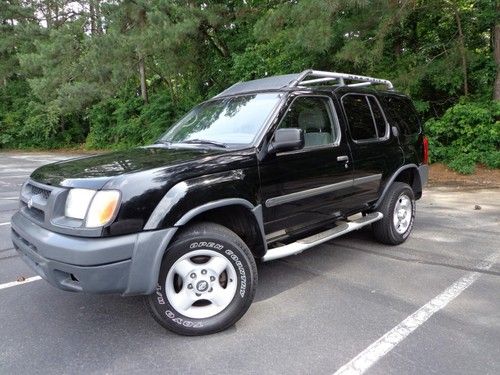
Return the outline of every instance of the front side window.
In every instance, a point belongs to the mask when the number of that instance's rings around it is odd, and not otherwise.
[[[280,100],[280,93],[262,93],[260,94],[246,95],[219,99],[206,102],[199,105],[192,110],[160,138],[160,142],[179,143],[198,143],[211,142],[226,145],[246,145],[251,144]]]
[[[332,126],[332,119],[329,108],[330,108],[329,99],[325,97],[297,97],[288,110],[280,125],[280,128],[299,128],[304,131],[305,147],[310,147],[331,144],[336,138],[336,134],[334,134]]]
[[[342,97],[342,102],[349,126],[352,138],[356,141],[370,141],[383,139],[387,133],[387,123],[380,107],[375,97],[359,94],[349,94]]]

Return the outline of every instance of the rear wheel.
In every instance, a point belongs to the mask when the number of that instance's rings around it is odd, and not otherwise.
[[[388,191],[378,210],[384,215],[383,219],[372,224],[373,232],[376,239],[384,244],[397,245],[404,242],[410,234],[413,227],[415,216],[415,199],[413,191],[409,185],[401,182],[394,182]]]
[[[249,307],[253,299],[257,283],[257,272],[254,258],[246,245],[235,233],[220,225],[212,223],[200,223],[192,226],[183,232],[167,250],[162,262],[156,293],[147,297],[147,304],[154,318],[164,327],[181,335],[200,335],[213,333],[226,329],[240,319]]]

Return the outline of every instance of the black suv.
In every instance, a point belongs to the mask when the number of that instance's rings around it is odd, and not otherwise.
[[[419,199],[427,179],[427,142],[410,99],[394,91],[391,82],[370,77],[309,70],[301,73],[277,76],[236,84],[215,97],[197,106],[152,145],[130,150],[54,163],[37,169],[22,187],[19,211],[12,217],[12,241],[26,263],[51,284],[66,291],[146,296],[147,305],[155,319],[163,326],[180,334],[197,335],[217,332],[234,324],[250,307],[257,285],[256,260],[267,261],[295,254],[349,232],[371,224],[375,238],[385,244],[396,245],[406,240],[412,230],[415,214],[415,200]],[[368,86],[386,86],[386,90],[375,90]]]

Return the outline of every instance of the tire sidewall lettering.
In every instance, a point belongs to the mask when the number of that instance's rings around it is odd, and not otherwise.
[[[192,321],[181,316],[177,316],[173,309],[167,308],[165,311],[165,316],[173,322],[179,325],[190,328],[201,328],[205,325],[200,321]],[[162,288],[160,284],[158,284],[156,290],[156,299],[158,304],[165,306],[165,302],[166,298],[164,295]]]
[[[239,274],[240,276],[240,286],[239,295],[243,298],[244,298],[246,290],[247,283],[246,276],[246,272],[242,263],[234,252],[228,249],[226,251],[225,249],[225,254],[231,259],[236,266]]]
[[[221,250],[225,247],[224,246],[215,242],[213,242],[209,241],[209,242],[204,241],[200,241],[198,242],[192,242],[189,246],[190,249],[200,249],[202,248],[209,249]]]
[[[204,319],[193,319],[185,316],[177,312],[169,302],[164,291],[164,286],[160,285],[161,281],[157,286],[154,297],[154,301],[164,319],[167,319],[176,325],[191,329],[202,328],[208,328],[213,324],[211,320],[221,314],[225,314],[244,303],[246,298],[247,290],[251,282],[247,278],[248,272],[250,272],[248,262],[243,259],[238,251],[233,250],[229,248],[227,243],[224,244],[210,239],[211,240],[194,241],[186,242],[181,246],[188,251],[205,249],[216,251],[228,259],[236,270],[237,281],[239,285],[237,289],[237,294],[240,298],[235,297],[226,309],[212,317]],[[175,249],[176,253],[179,254],[179,250]],[[172,264],[176,260],[171,260]],[[163,275],[162,279],[164,283]]]

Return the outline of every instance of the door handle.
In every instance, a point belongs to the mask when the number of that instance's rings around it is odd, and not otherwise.
[[[346,155],[341,155],[343,156],[338,156],[337,159],[338,162],[347,162],[349,161],[349,157]]]

